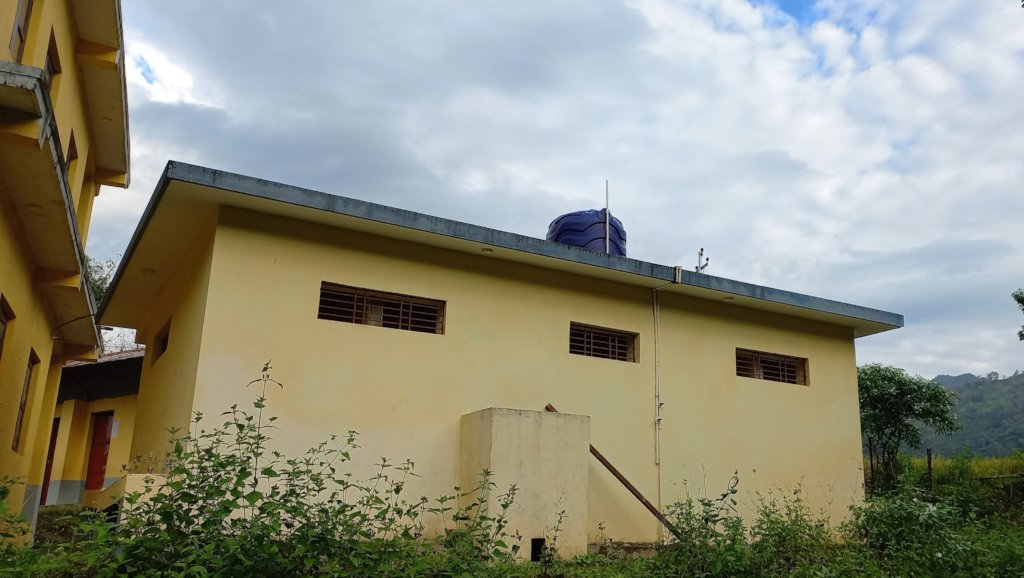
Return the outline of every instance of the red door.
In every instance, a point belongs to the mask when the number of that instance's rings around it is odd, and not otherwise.
[[[85,490],[102,490],[105,476],[111,436],[111,430],[113,422],[113,412],[94,413],[93,433],[88,464],[88,469]]]
[[[51,476],[56,444],[59,430],[59,419],[54,419],[50,438],[42,488],[41,501],[41,505],[46,505]]]

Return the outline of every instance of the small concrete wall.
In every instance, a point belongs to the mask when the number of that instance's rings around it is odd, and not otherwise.
[[[548,546],[553,545],[559,512],[564,512],[557,537],[557,556],[564,558],[586,553],[588,514],[590,420],[588,416],[499,408],[490,408],[462,416],[459,478],[463,492],[476,486],[484,470],[492,471],[496,486],[489,497],[489,512],[493,515],[499,511],[499,497],[514,483],[518,489],[516,504],[508,512],[509,532],[519,531],[523,538],[521,556],[530,556],[531,539],[544,538]]]

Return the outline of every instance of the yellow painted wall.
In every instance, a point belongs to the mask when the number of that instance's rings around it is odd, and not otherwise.
[[[480,487],[484,470],[491,472],[490,482],[496,483],[496,491],[464,497],[459,503],[464,507],[476,499],[487,498],[488,511],[494,516],[501,511],[500,503],[511,484],[516,486],[517,507],[509,508],[505,514],[509,527],[520,533],[523,539],[521,556],[529,557],[531,539],[546,539],[548,547],[557,543],[559,557],[568,558],[587,553],[590,421],[588,416],[504,408],[490,408],[461,416],[459,484],[465,492]],[[557,524],[560,531],[558,535],[553,531]]]
[[[69,164],[68,178],[75,211],[80,220],[90,217],[92,201],[99,189],[93,184],[92,169],[93,162],[90,156],[92,137],[86,117],[88,104],[85,98],[80,72],[76,59],[75,49],[78,42],[77,32],[67,1],[34,1],[29,24],[29,32],[24,51],[22,64],[38,68],[45,68],[52,33],[62,71],[54,77],[50,94],[60,138],[60,147],[66,159],[73,134],[79,158]],[[87,198],[82,202],[83,191]],[[84,207],[87,214],[81,214]],[[82,244],[86,241],[83,235]]]
[[[662,468],[665,481],[688,482],[688,487],[665,484],[665,502],[681,499],[688,489],[692,495],[716,496],[724,491],[734,470],[738,470],[740,511],[749,514],[756,508],[759,494],[800,486],[808,507],[837,523],[847,517],[849,504],[864,497],[855,355],[852,331],[844,328],[742,309],[723,303],[703,302],[662,294],[661,341],[662,400],[664,404]],[[735,376],[735,351],[737,347],[807,358],[809,385],[805,386]]]
[[[91,154],[92,137],[87,118],[88,103],[84,95],[81,75],[75,52],[78,41],[77,32],[66,2],[37,0],[33,3],[29,24],[29,34],[24,47],[21,64],[37,68],[45,68],[52,34],[61,71],[53,79],[50,95],[60,140],[59,147],[67,160],[73,136],[78,156],[77,160],[70,161],[67,173],[72,200],[72,207],[77,217],[79,233],[85,245],[92,205],[99,188],[94,178],[94,160]],[[18,0],[3,0],[0,4],[0,58],[11,61],[10,42]]]
[[[0,0],[0,60],[13,61],[13,56],[10,51],[10,43],[14,27],[14,23],[16,15],[18,2],[17,0]]]
[[[21,231],[19,222],[0,181],[0,294],[7,300],[16,317],[9,323],[0,354],[0,474],[28,482],[31,460],[36,450],[37,439],[32,428],[39,423],[48,423],[52,418],[52,403],[56,389],[47,393],[47,383],[55,387],[54,377],[50,375],[54,342],[50,335],[53,325],[45,298],[38,292],[34,283],[35,265]],[[33,350],[40,361],[33,373],[20,446],[17,451],[12,450],[15,423],[29,358]],[[16,487],[8,502],[19,512],[24,498],[24,487]],[[51,405],[43,404],[44,397],[51,399]],[[59,379],[59,364],[54,371]]]
[[[48,504],[58,503],[56,494],[59,484],[68,484],[80,490],[84,488],[87,475],[88,461],[93,431],[94,414],[113,411],[117,424],[112,433],[105,476],[108,483],[127,474],[132,460],[131,447],[135,422],[136,394],[92,401],[70,400],[56,406],[55,415],[60,419],[60,423],[50,482],[53,489],[47,500]],[[88,499],[86,494],[81,500]]]
[[[151,464],[158,473],[169,444],[169,435],[166,429],[174,427],[187,430],[193,408],[192,397],[200,346],[203,340],[204,317],[207,307],[207,288],[212,254],[213,220],[204,234],[199,236],[183,257],[170,283],[152,302],[147,320],[138,330],[136,340],[147,345],[140,382],[138,401],[134,441],[131,451],[132,456],[141,457],[142,463],[133,465],[133,472],[144,474]],[[169,320],[170,332],[167,350],[161,353],[153,340]]]
[[[24,435],[29,438],[27,447],[31,448],[31,458],[27,481],[30,486],[37,486],[41,483],[44,473],[46,456],[50,436],[52,432],[52,421],[54,414],[53,408],[57,398],[63,362],[58,352],[51,357],[49,366],[46,370],[45,377],[41,375],[37,392],[33,397],[29,415],[26,416],[26,429]]]
[[[73,481],[83,481],[85,476],[87,457],[90,442],[89,435],[90,417],[88,412],[87,403],[79,400],[68,400],[61,404],[55,411],[56,417],[60,419],[60,424],[54,457],[51,479]]]
[[[24,509],[25,516],[33,521],[44,469],[54,405],[63,361],[61,346],[50,337],[55,327],[48,304],[36,284],[37,271],[32,248],[28,246],[4,183],[10,175],[0,174],[0,293],[8,300],[17,317],[10,325],[0,357],[0,475],[21,479],[28,486],[16,488],[9,501],[16,512]],[[69,163],[67,174],[71,197],[70,211],[75,212],[81,244],[85,243],[94,198],[99,189],[93,177],[92,136],[87,119],[87,102],[75,53],[78,37],[69,2],[54,0],[37,0],[33,2],[21,64],[37,68],[45,68],[52,38],[61,71],[54,77],[50,92],[60,149],[67,159],[73,135],[78,159]],[[14,424],[30,348],[41,360],[34,373],[21,445],[17,451],[10,450]],[[0,59],[11,61],[10,41],[18,4],[17,0],[0,0]],[[0,129],[17,135],[38,137],[40,121]],[[51,155],[47,146],[38,150],[38,155]],[[68,235],[68,231],[54,231],[54,235]]]
[[[591,439],[647,494],[656,495],[657,477],[653,463],[634,446],[649,439],[655,414],[648,395],[638,393],[650,372],[643,365],[569,355],[566,350],[570,320],[642,333],[638,348],[642,359],[651,349],[649,292],[500,262],[224,209],[225,216],[217,236],[195,406],[207,415],[216,415],[233,403],[246,404],[253,391],[242,387],[267,359],[274,359],[274,373],[287,389],[269,391],[273,412],[281,416],[282,446],[295,453],[332,432],[364,431],[356,466],[367,472],[379,456],[415,459],[420,477],[410,485],[411,494],[441,495],[457,484],[460,416],[491,406],[541,410],[549,401],[566,412],[591,416]],[[447,300],[446,335],[440,336],[316,320],[319,287],[322,280]],[[618,500],[625,492],[599,465],[591,464],[595,489],[591,493],[590,508],[594,521],[619,518],[639,540],[656,538],[656,524],[639,504]],[[259,226],[281,234],[266,235],[246,228]]]
[[[665,408],[663,468],[655,464],[653,320],[651,291],[477,256],[451,252],[224,207],[214,243],[201,344],[198,351],[193,407],[215,420],[232,403],[247,407],[255,392],[244,385],[272,358],[273,376],[285,385],[268,391],[270,413],[279,417],[276,446],[294,455],[332,433],[363,432],[353,465],[358,473],[368,474],[380,456],[414,459],[419,476],[409,485],[410,496],[448,494],[457,483],[461,416],[490,406],[540,410],[549,402],[564,412],[591,416],[591,440],[653,503],[665,502],[685,476],[709,471],[708,491],[713,493],[734,469],[743,469],[743,491],[763,491],[803,484],[813,509],[831,504],[834,519],[859,495],[859,446],[854,351],[850,330],[690,298],[662,296],[661,358]],[[444,336],[316,320],[319,286],[326,281],[447,301]],[[588,539],[598,540],[598,523],[606,522],[606,536],[620,540],[656,540],[660,533],[658,524],[596,460],[590,460]],[[573,321],[638,333],[638,364],[571,355],[567,351],[569,324]],[[735,377],[736,346],[810,358],[811,386],[805,387]],[[157,388],[186,400],[193,385],[185,369],[157,383],[147,365],[140,393],[139,422],[160,421],[143,418],[143,397]],[[195,303],[203,282],[180,285],[169,293]],[[203,271],[204,261],[196,255],[193,269]]]

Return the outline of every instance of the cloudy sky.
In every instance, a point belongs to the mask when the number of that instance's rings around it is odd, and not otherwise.
[[[923,374],[1024,370],[1024,346],[1015,335],[1024,320],[1009,295],[1024,284],[1024,15],[1019,1],[763,0],[585,0],[301,2],[234,0],[131,0],[123,3],[132,147],[132,187],[104,190],[97,202],[88,252],[97,258],[121,255],[167,159],[190,162],[543,238],[549,220],[564,212],[601,206],[605,178],[611,181],[612,209],[628,228],[630,257],[693,268],[700,246],[712,258],[707,273],[903,313],[907,328],[858,341],[858,363],[885,362]]]

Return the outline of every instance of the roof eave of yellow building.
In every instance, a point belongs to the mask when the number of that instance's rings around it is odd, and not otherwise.
[[[170,161],[166,167],[115,276],[99,314],[103,324],[138,328],[152,299],[174,271],[186,246],[194,240],[219,207],[234,207],[327,226],[342,228],[442,249],[479,255],[483,251],[491,258],[527,264],[649,289],[664,285],[664,291],[765,311],[849,327],[856,338],[903,327],[903,315],[826,299],[597,252],[525,236],[212,169]]]
[[[45,85],[43,70],[9,62],[0,62],[0,115],[7,121],[0,131],[0,172],[6,194],[18,217],[23,235],[37,267],[34,283],[49,301],[54,322],[53,338],[75,346],[94,348],[101,342],[94,318],[95,305],[84,278],[85,260],[62,154],[59,148],[52,108]]]
[[[127,104],[121,5],[119,0],[75,0],[72,4],[78,36],[75,57],[83,78],[82,86],[86,96],[88,121],[93,135],[96,164],[95,177],[103,185],[126,188],[130,181],[130,143]]]

